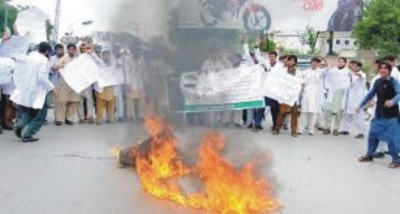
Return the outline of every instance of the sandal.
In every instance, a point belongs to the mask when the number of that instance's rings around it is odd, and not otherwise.
[[[359,162],[372,162],[373,160],[373,158],[369,156],[365,155],[367,156],[363,156],[358,159]]]
[[[400,162],[392,162],[388,167],[391,169],[400,168]]]

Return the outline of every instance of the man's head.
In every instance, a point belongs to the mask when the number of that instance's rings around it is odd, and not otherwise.
[[[385,56],[383,60],[384,61],[387,63],[389,63],[392,67],[395,66],[395,62],[396,58],[392,55],[387,55],[389,56]]]
[[[347,58],[343,57],[340,57],[338,61],[338,68],[341,69],[345,68],[345,67],[347,63]]]
[[[362,70],[362,66],[363,66],[361,62],[357,61],[354,61],[352,67],[352,71],[355,72],[360,72]]]
[[[386,62],[381,62],[379,65],[379,73],[382,78],[386,78],[390,77],[391,72],[392,68],[391,64],[390,64]]]
[[[282,55],[284,56],[280,56],[279,59],[280,63],[282,63],[286,68],[288,63],[288,61],[287,63],[288,59],[287,61],[288,55]]]
[[[348,64],[348,68],[351,70],[353,70],[353,68],[357,62],[356,60],[350,60]]]
[[[373,72],[376,74],[380,73],[379,72],[379,65],[381,64],[382,60],[375,60],[374,64],[373,65]]]
[[[64,56],[64,46],[61,44],[57,44],[55,47],[55,49],[57,57],[61,58],[62,57]]]
[[[318,69],[320,67],[321,59],[317,57],[313,57],[311,60],[311,68],[314,70]]]
[[[45,55],[43,56],[49,57],[49,53],[51,49],[51,47],[49,43],[47,42],[41,42],[38,46],[38,51],[39,53]]]
[[[76,45],[71,43],[67,45],[67,48],[68,54],[70,57],[74,57],[76,53]]]
[[[84,43],[79,46],[79,51],[81,54],[86,53],[86,44]]]
[[[276,51],[273,51],[268,54],[269,58],[271,64],[275,64],[277,61],[277,57],[278,55]]]
[[[292,68],[296,67],[298,59],[297,60],[297,56],[293,55],[289,55],[287,58],[287,66],[288,68]]]

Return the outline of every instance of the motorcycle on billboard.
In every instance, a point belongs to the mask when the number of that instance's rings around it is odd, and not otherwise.
[[[253,0],[199,0],[200,12],[200,16],[201,20],[205,26],[210,27],[215,27],[220,21],[227,22],[233,22],[237,20],[241,14],[244,28],[249,31],[262,31],[269,30],[271,26],[271,16],[269,12],[263,5],[259,3],[253,2]]]

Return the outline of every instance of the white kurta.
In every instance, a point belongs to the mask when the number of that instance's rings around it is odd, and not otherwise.
[[[126,57],[124,60],[123,68],[125,72],[126,76],[126,83],[130,86],[133,91],[138,92],[143,92],[144,90],[145,85],[148,83],[149,79],[148,69],[144,58],[142,56],[138,59],[133,59],[130,57]]]
[[[351,78],[352,80],[347,94],[346,105],[345,113],[350,114],[356,114],[355,110],[360,104],[365,96],[367,92],[366,83],[366,75],[365,73],[361,71],[360,76],[355,74],[354,72],[351,72]]]
[[[15,90],[12,94],[10,98],[13,102],[19,105],[35,109],[42,109],[44,105],[46,97],[48,91],[53,90],[54,86],[49,79],[49,68],[48,59],[43,55],[37,52],[32,52],[27,58],[24,66],[20,66],[20,71],[24,78],[20,78],[15,82],[16,86]]]
[[[319,110],[319,103],[321,102],[320,97],[320,87],[322,80],[322,76],[321,72],[317,69],[318,70],[307,69],[309,70],[304,71],[303,76],[304,90],[302,95],[301,106],[301,110],[302,112],[311,113],[317,113]]]
[[[345,100],[346,94],[339,100],[334,98],[338,91],[339,92],[343,90],[347,91],[350,85],[350,70],[346,68],[341,69],[335,68],[337,69],[329,70],[325,71],[325,86],[328,90],[328,93],[326,101],[327,105],[331,105],[331,107],[335,110],[339,109],[343,110],[345,106]]]

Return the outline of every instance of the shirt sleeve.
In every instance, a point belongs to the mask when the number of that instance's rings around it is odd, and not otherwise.
[[[396,104],[400,102],[400,85],[399,81],[398,81],[395,79],[393,79],[393,82],[394,88],[396,92],[396,95],[392,100],[391,99],[392,103]]]
[[[41,63],[38,68],[38,80],[39,84],[40,84],[45,87],[46,90],[50,91],[54,89],[54,86],[49,79],[49,76],[47,63]]]
[[[370,101],[375,97],[377,89],[377,83],[378,83],[380,82],[375,82],[375,83],[371,89],[363,100],[359,106],[361,108],[362,108]]]
[[[264,58],[266,57],[262,57],[261,52],[259,48],[256,48],[255,51],[255,57],[258,62],[267,70],[268,70],[272,67],[271,66],[269,61]]]
[[[250,44],[246,43],[244,44],[243,45],[243,58],[248,62],[251,64],[255,64],[254,63],[250,63],[253,62],[253,60],[250,54],[250,50],[249,45]]]

